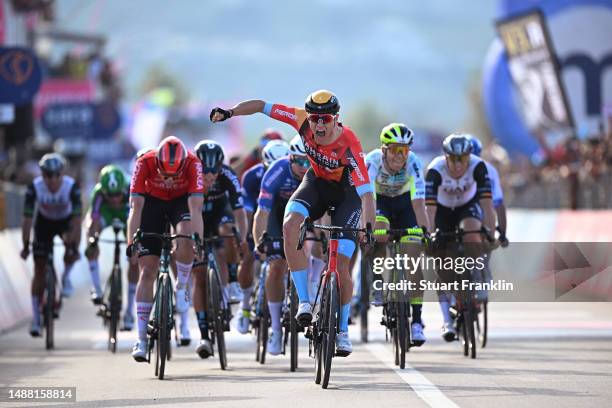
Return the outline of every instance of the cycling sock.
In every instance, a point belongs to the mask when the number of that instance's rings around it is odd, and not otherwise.
[[[230,299],[229,283],[228,285],[227,283],[223,288],[223,294],[225,302],[223,303],[228,303]]]
[[[439,302],[443,317],[445,323],[449,324],[453,323],[450,315],[449,304],[447,301],[443,301]]]
[[[413,320],[412,318],[413,323],[418,323],[422,324],[421,318],[422,310],[422,304],[413,304],[412,307],[412,312]]]
[[[204,311],[198,311],[200,312],[196,312],[196,314],[200,331],[201,337],[203,339],[209,339],[208,327],[208,323],[206,317],[206,312]]]
[[[180,313],[180,328],[181,332],[188,331],[188,329],[189,323],[188,325],[189,317],[189,310]]]
[[[234,263],[229,263],[227,264],[228,268],[229,280],[230,283],[238,281],[237,280],[238,268],[238,264]]]
[[[62,277],[62,281],[63,281],[69,278],[71,271],[74,265],[74,261],[73,263],[65,265],[65,268],[64,273]]]
[[[96,291],[97,294],[102,293],[101,285],[100,283],[99,264],[97,259],[94,259],[89,261],[89,266],[92,283]]]
[[[125,313],[131,315],[133,314],[133,308],[135,296],[137,285],[136,283],[128,283],[128,296]]]
[[[147,327],[149,320],[152,307],[153,304],[149,302],[136,302],[137,313],[138,321],[138,336],[140,341],[146,341],[147,337]]]
[[[268,305],[271,319],[271,327],[273,331],[277,332],[281,331],[281,312],[282,302],[272,302],[268,301]]]
[[[40,325],[40,304],[39,297],[37,296],[31,296],[31,301],[33,317],[36,323]]]
[[[351,306],[349,301],[349,303],[341,306],[341,313],[339,326],[340,332],[348,332],[348,323],[350,314],[350,310]]]
[[[294,284],[296,288],[300,303],[304,303],[309,302],[308,281],[308,276],[306,268],[301,270],[291,272],[291,276],[293,280]]]
[[[253,289],[252,285],[251,287],[242,289],[243,295],[242,304],[241,306],[243,310],[250,310],[250,301],[253,290]]]
[[[308,271],[309,281],[309,298],[314,299],[316,296],[318,288],[320,281],[321,274],[326,265],[324,261],[316,257],[310,256],[309,263]]]
[[[177,286],[180,286],[181,288],[185,287],[189,279],[192,267],[192,263],[186,264],[181,263],[177,261],[176,263],[177,271]]]

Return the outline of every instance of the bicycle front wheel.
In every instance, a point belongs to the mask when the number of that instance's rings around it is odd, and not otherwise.
[[[162,381],[165,373],[165,364],[168,358],[170,343],[170,331],[172,323],[172,309],[171,305],[172,299],[172,287],[169,275],[165,274],[162,278],[161,293],[160,318],[159,323],[157,344],[159,351],[159,364],[160,362],[158,377]]]
[[[46,272],[46,297],[43,316],[45,325],[45,341],[46,349],[49,350],[54,348],[54,315],[56,292],[56,277],[54,268],[48,264]]]
[[[108,338],[108,349],[115,354],[117,343],[117,330],[120,318],[121,300],[121,273],[120,268],[116,265],[113,269],[111,275],[111,281],[109,297],[110,316]]]
[[[298,364],[298,324],[296,319],[298,299],[295,287],[290,279],[290,284],[291,288],[290,293],[290,317],[289,315],[290,323],[290,371],[293,372],[297,370]]]
[[[407,348],[408,340],[408,319],[406,309],[407,304],[403,301],[396,302],[397,320],[397,340],[399,359],[399,366],[401,369],[405,369],[405,364]]]
[[[322,388],[326,389],[328,387],[331,370],[332,359],[335,354],[335,342],[337,330],[337,318],[339,310],[339,296],[337,288],[336,275],[332,273],[327,282],[325,289],[327,293],[328,302],[326,304],[326,308],[323,315],[324,322],[323,323],[323,373]]]
[[[224,326],[225,312],[221,285],[218,279],[218,275],[214,269],[210,268],[208,275],[210,292],[209,297],[211,302],[209,310],[213,319],[212,323],[213,336],[215,340],[217,351],[219,357],[220,369],[225,370],[227,366],[227,361],[224,334]]]

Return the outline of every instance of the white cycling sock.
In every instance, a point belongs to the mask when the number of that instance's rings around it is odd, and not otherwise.
[[[147,327],[149,320],[152,307],[153,304],[149,302],[136,302],[137,313],[138,323],[138,336],[140,341],[146,341],[147,337]]]
[[[186,311],[181,313],[180,314],[180,328],[181,332],[187,331],[188,333],[189,320],[188,315],[189,317],[189,310]]]
[[[137,284],[135,283],[128,283],[128,296],[125,313],[131,315],[133,314],[133,308],[136,290]]]
[[[241,306],[243,310],[250,310],[250,299],[253,291],[253,287],[251,286],[252,287],[244,288],[242,289],[243,295],[242,304]]]
[[[92,283],[97,293],[98,294],[102,293],[101,285],[100,281],[99,264],[97,259],[94,259],[89,261],[89,266]]]
[[[271,327],[273,331],[277,332],[281,331],[281,314],[282,302],[272,302],[268,301],[268,305],[271,319]]]
[[[181,263],[177,261],[176,263],[177,271],[177,285],[181,287],[185,287],[189,279],[192,267],[192,263],[186,264]]]

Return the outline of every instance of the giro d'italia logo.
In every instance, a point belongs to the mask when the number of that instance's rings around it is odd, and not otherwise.
[[[7,53],[0,58],[0,76],[2,76],[4,80],[17,86],[24,84],[31,76],[33,72],[35,63],[32,55],[19,50],[15,50]]]

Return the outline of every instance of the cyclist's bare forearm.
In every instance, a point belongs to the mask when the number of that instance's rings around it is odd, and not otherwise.
[[[127,233],[127,237],[128,243],[132,244],[133,237],[135,233],[141,224],[142,208],[143,210],[144,202],[145,198],[141,196],[130,196],[130,209],[128,218]]]
[[[256,113],[263,112],[264,107],[266,102],[262,100],[248,100],[239,103],[232,108],[231,107],[232,116],[251,115]]]
[[[28,248],[29,243],[30,241],[30,237],[32,225],[33,220],[32,217],[23,217],[22,226],[22,239],[23,247],[24,249]]]
[[[482,208],[484,213],[484,217],[483,224],[492,234],[495,229],[496,215],[493,206],[492,199],[488,198],[484,198],[480,200],[480,204]]]
[[[261,236],[265,230],[266,230],[269,216],[269,211],[264,210],[260,208],[258,208],[255,214],[253,226],[253,237],[255,241],[256,245],[259,245]]]
[[[241,241],[244,242],[246,241],[247,229],[247,217],[244,208],[240,208],[233,211],[234,218],[235,218],[238,231]]]
[[[427,212],[424,199],[412,199],[412,204],[417,220],[418,226],[425,226],[428,231],[432,231],[430,221]]]
[[[497,223],[500,229],[503,233],[505,235],[507,228],[507,224],[506,209],[504,204],[502,202],[496,209],[497,219]]]
[[[432,229],[431,231],[433,231],[436,227],[435,220],[437,209],[437,205],[428,205],[426,206],[428,218],[429,222],[430,221]]]
[[[71,220],[71,231],[69,235],[69,242],[77,246],[77,249],[80,243],[82,228],[82,217],[79,215],[74,215]]]
[[[368,222],[373,229],[375,222],[376,206],[373,193],[367,192],[361,196],[363,213],[363,226],[365,227]]]
[[[203,234],[203,221],[202,217],[203,197],[194,195],[188,198],[188,205],[190,213],[191,219],[191,223],[192,233],[198,233],[201,237]]]

